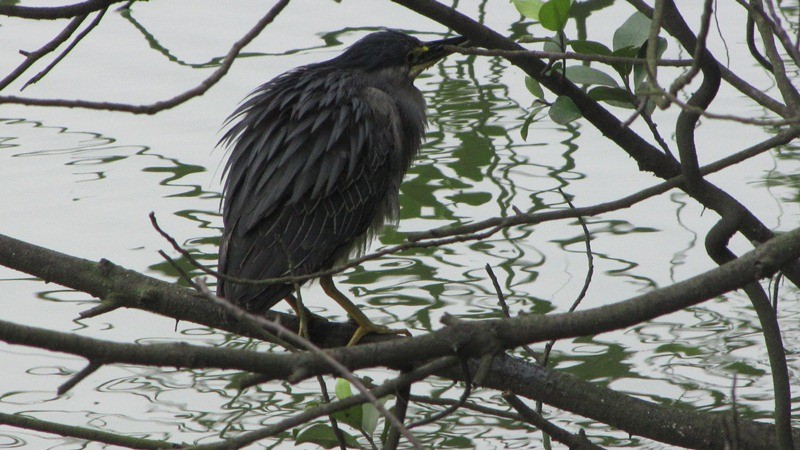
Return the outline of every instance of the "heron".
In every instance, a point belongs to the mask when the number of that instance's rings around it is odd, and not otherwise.
[[[313,274],[336,266],[363,252],[367,244],[385,224],[399,219],[399,187],[421,146],[427,124],[425,99],[413,83],[420,73],[451,53],[449,46],[464,45],[466,38],[456,37],[426,42],[399,31],[385,30],[366,35],[333,59],[292,69],[258,87],[227,120],[232,124],[219,143],[230,151],[224,171],[222,211],[224,228],[219,249],[219,272],[232,278],[253,280]],[[217,294],[252,313],[262,313],[286,298],[292,304],[294,283],[256,284],[219,279]],[[355,345],[366,333],[409,333],[376,325],[336,287],[330,274],[319,278],[322,289],[345,310],[358,326],[348,345]],[[303,314],[295,306],[304,328]]]

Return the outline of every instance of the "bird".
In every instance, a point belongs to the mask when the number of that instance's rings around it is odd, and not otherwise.
[[[223,230],[219,248],[218,271],[226,277],[219,277],[217,294],[253,314],[264,313],[282,300],[294,303],[294,283],[253,284],[232,281],[236,279],[256,280],[313,274],[334,267],[363,252],[368,243],[386,223],[399,220],[399,187],[421,146],[427,124],[425,99],[413,83],[420,73],[451,53],[447,46],[464,45],[468,40],[459,36],[427,42],[392,29],[369,33],[332,59],[295,68],[261,85],[235,110],[226,123],[230,126],[219,142],[229,154],[223,173],[224,180],[222,206]],[[335,285],[330,274],[318,278],[325,293],[341,305],[358,326],[348,345],[354,345],[368,333],[406,333],[372,323]],[[301,318],[301,331],[305,326],[302,311],[293,306]]]

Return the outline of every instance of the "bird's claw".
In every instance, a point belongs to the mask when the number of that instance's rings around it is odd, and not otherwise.
[[[370,322],[366,324],[360,324],[358,328],[351,338],[347,345],[350,346],[356,345],[363,337],[369,334],[389,334],[404,335],[410,337],[413,335],[406,329],[395,329],[375,324]]]

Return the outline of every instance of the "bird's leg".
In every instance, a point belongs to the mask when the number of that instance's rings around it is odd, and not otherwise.
[[[310,340],[309,327],[309,320],[311,313],[308,309],[304,307],[300,298],[292,294],[289,294],[283,299],[288,303],[299,319],[298,335],[306,339]]]
[[[320,284],[325,293],[340,305],[359,326],[359,327],[349,341],[348,346],[356,345],[365,335],[370,333],[381,334],[402,334],[407,336],[411,336],[410,331],[403,329],[393,329],[383,326],[375,324],[369,320],[367,316],[339,290],[335,286],[331,276],[324,276],[320,278]]]

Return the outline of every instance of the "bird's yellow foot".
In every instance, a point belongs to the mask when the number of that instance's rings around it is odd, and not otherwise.
[[[348,346],[356,345],[363,337],[371,333],[378,334],[394,334],[411,336],[410,331],[403,329],[393,329],[375,324],[354,304],[340,291],[336,288],[330,276],[324,276],[320,278],[320,284],[326,294],[338,303],[348,313],[349,317],[359,325],[359,327],[349,341]]]
[[[411,333],[406,329],[393,329],[388,327],[375,324],[368,320],[366,323],[360,323],[358,328],[351,338],[347,345],[350,346],[356,345],[363,337],[369,334],[389,334],[404,335],[410,337]]]

